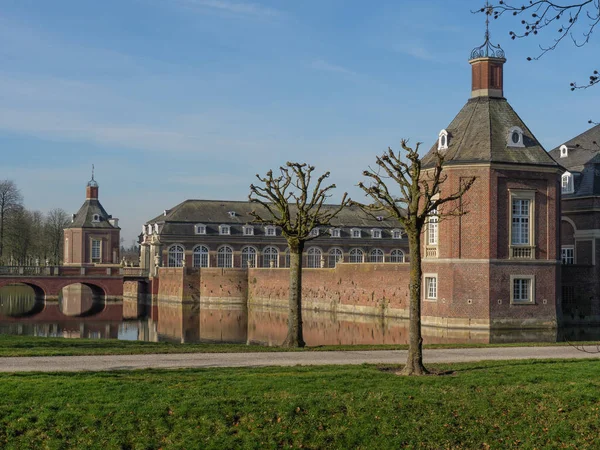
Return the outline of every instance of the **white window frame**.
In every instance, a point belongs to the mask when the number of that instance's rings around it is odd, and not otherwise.
[[[193,267],[198,268],[208,268],[210,265],[209,248],[204,245],[196,245],[193,250],[193,259],[192,263]]]
[[[516,305],[520,305],[535,304],[535,275],[510,275],[510,303]],[[516,283],[522,284],[525,279],[527,282],[527,298],[523,299],[520,294],[517,296],[515,296],[515,288]]]
[[[195,234],[198,235],[206,235],[206,225],[202,224],[196,224],[194,227]]]
[[[428,217],[427,224],[427,246],[437,246],[439,238],[439,218],[437,210],[432,210]]]
[[[384,263],[385,261],[385,255],[383,250],[378,248],[373,248],[369,253],[369,262],[374,263]]]
[[[362,249],[358,248],[354,248],[350,250],[349,255],[349,262],[352,263],[364,263],[364,252]]]
[[[317,247],[310,247],[307,251],[307,268],[321,268],[321,260],[323,256],[323,253],[321,249]]]
[[[219,234],[222,235],[230,235],[231,233],[231,226],[229,225],[219,225]]]
[[[360,229],[356,228],[353,228],[350,230],[351,238],[360,238],[362,237],[362,233]]]
[[[401,239],[402,237],[402,231],[399,229],[396,229],[392,230],[392,238],[395,239]]]
[[[97,238],[91,238],[90,245],[90,262],[93,263],[101,263],[102,261],[102,240]],[[95,256],[96,251],[97,255]]]
[[[312,229],[309,234],[312,237],[318,237],[320,232],[320,231],[318,227],[316,227]]]
[[[234,264],[233,257],[233,249],[227,245],[222,245],[217,251],[217,267],[224,268],[233,268]]]
[[[444,150],[448,149],[448,138],[449,136],[447,130],[443,129],[439,132],[438,139],[438,150]]]
[[[254,234],[254,227],[249,225],[245,225],[244,227],[243,225],[243,235],[246,236],[253,236]]]
[[[330,229],[330,234],[332,238],[340,238],[341,236],[341,229],[339,228],[334,228]]]
[[[523,131],[520,127],[516,126],[514,126],[509,129],[507,139],[507,147],[510,147],[521,148],[525,147],[523,140]],[[513,134],[516,134],[514,133],[518,134],[518,138],[517,142],[513,142]]]
[[[374,239],[381,239],[382,235],[382,230],[380,229],[371,229],[371,237]]]
[[[244,246],[241,250],[241,268],[253,268],[257,267],[258,257],[258,251],[255,247],[251,246]]]
[[[564,144],[560,146],[560,158],[568,157],[568,147]]]
[[[406,258],[404,251],[401,249],[392,249],[391,253],[390,251],[390,256],[389,261],[393,263],[404,263],[405,261],[405,256]]]
[[[343,252],[342,248],[334,247],[330,249],[328,253],[329,267],[332,268],[336,267],[337,263],[341,261],[343,262]]]
[[[437,301],[438,297],[438,292],[439,286],[438,281],[438,277],[437,273],[424,273],[423,276],[423,296],[424,300],[429,301]]]
[[[271,267],[270,261],[273,261],[273,267],[275,268],[279,267],[279,249],[273,246],[269,246],[264,248],[262,252],[263,267],[267,268]]]
[[[535,259],[535,253],[535,191],[531,190],[509,190],[509,223],[508,223],[510,254],[510,258],[529,259]],[[518,211],[515,215],[515,202],[528,202],[528,212],[526,215]],[[527,230],[523,233],[524,224],[527,223]],[[522,210],[523,203],[516,209]],[[522,229],[520,232],[516,228]],[[523,219],[527,219],[526,223]]]
[[[564,194],[570,194],[574,192],[574,182],[572,173],[571,173],[567,171],[561,176],[561,193]]]
[[[168,247],[167,254],[167,267],[183,267],[183,261],[185,258],[185,247],[181,244],[174,244]]]
[[[98,214],[93,214],[92,218],[92,222],[95,223],[101,222],[100,221],[100,215]]]
[[[564,246],[561,246],[561,261],[563,265],[570,265],[575,264],[575,250],[574,245],[568,245]]]
[[[277,235],[276,231],[276,227],[271,225],[267,225],[269,226],[265,226],[265,235],[268,236],[275,236]]]

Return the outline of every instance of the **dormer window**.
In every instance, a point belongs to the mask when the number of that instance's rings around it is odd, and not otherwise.
[[[319,236],[319,228],[314,228],[310,231],[310,235],[311,237],[315,237]]]
[[[222,235],[230,235],[230,226],[228,225],[220,225],[219,228],[219,234]]]
[[[195,234],[200,235],[205,235],[206,233],[206,226],[203,224],[196,224],[194,228],[195,230]]]
[[[402,238],[402,234],[401,230],[397,229],[396,229],[392,231],[392,235],[393,239],[400,239]]]
[[[574,192],[574,188],[573,177],[571,173],[570,172],[566,172],[562,175],[561,180],[561,192],[564,194],[570,194]]]
[[[382,233],[380,229],[373,229],[372,228],[371,233],[372,238],[376,239],[380,239],[382,237]]]
[[[351,237],[354,238],[361,238],[361,230],[359,229],[354,228],[352,229],[351,230]]]
[[[92,222],[100,222],[100,216],[98,214],[94,214],[92,218]]]
[[[523,138],[523,131],[521,128],[514,126],[509,129],[507,140],[507,147],[524,147]]]
[[[265,227],[265,235],[268,236],[276,236],[276,227],[271,225]]]
[[[254,235],[254,227],[252,226],[247,225],[243,227],[243,235],[246,236],[250,236]]]
[[[236,212],[234,211],[229,211],[228,214],[230,218],[235,218],[236,216]]]
[[[342,237],[341,236],[341,230],[338,228],[332,228],[331,230],[330,228],[330,233],[331,237],[336,238]]]
[[[447,130],[444,129],[440,131],[438,141],[438,150],[444,150],[448,149],[448,134]]]
[[[568,147],[565,145],[561,145],[560,148],[560,158],[568,157]]]

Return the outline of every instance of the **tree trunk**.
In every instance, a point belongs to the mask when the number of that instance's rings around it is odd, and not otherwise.
[[[290,252],[290,268],[289,299],[288,330],[287,337],[281,346],[288,347],[304,347],[305,343],[303,339],[302,318],[302,255],[304,246],[304,242],[295,243],[289,242]]]
[[[410,312],[409,321],[409,343],[407,361],[405,367],[397,374],[404,375],[424,375],[429,373],[423,364],[421,322],[421,281],[422,277],[421,256],[421,232],[411,232],[407,230],[409,241],[410,265],[410,293],[409,308]]]

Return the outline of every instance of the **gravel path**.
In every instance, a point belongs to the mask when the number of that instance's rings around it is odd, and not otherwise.
[[[342,351],[320,352],[204,353],[133,355],[26,357],[8,357],[0,358],[0,372],[54,372],[127,370],[153,368],[160,369],[226,367],[249,367],[272,366],[361,364],[394,364],[403,363],[406,359],[407,352],[402,350],[396,351]],[[547,347],[521,347],[446,349],[425,349],[424,354],[424,363],[440,363],[467,362],[489,360],[545,359],[600,359],[597,347],[586,347],[588,353],[569,346]]]

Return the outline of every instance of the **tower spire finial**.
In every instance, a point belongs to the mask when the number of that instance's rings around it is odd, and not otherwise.
[[[92,164],[92,173],[91,180],[94,181],[94,164]]]
[[[484,58],[488,57],[497,58],[505,58],[504,50],[498,45],[493,45],[490,41],[489,23],[490,21],[489,19],[493,12],[494,11],[493,6],[490,5],[489,0],[486,0],[485,7],[481,9],[485,14],[486,18],[485,25],[485,39],[484,43],[480,46],[473,49],[471,53],[471,59]]]

